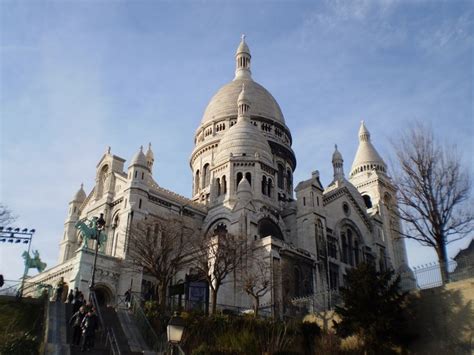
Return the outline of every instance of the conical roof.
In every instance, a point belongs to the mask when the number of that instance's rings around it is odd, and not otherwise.
[[[240,44],[239,45],[236,51],[236,56],[242,53],[246,53],[246,54],[250,55],[250,50],[246,42],[245,41],[245,35],[242,35]]]
[[[80,202],[82,203],[86,198],[87,197],[85,192],[83,188],[83,184],[81,184],[80,188],[76,193],[73,198],[73,201],[76,202]]]
[[[352,166],[351,173],[351,177],[360,172],[374,169],[379,171],[386,172],[386,165],[385,163],[375,148],[371,143],[370,134],[363,121],[362,120],[359,132],[359,145]]]
[[[145,167],[146,169],[147,165],[147,161],[144,153],[143,152],[143,146],[141,146],[140,149],[135,155],[132,159],[130,164],[129,166],[139,165]]]

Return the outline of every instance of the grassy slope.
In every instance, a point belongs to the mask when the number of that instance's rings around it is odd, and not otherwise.
[[[1,348],[7,344],[17,344],[17,348],[23,348],[23,351],[30,346],[32,346],[36,343],[36,349],[38,348],[42,338],[44,326],[44,302],[37,300],[30,300],[26,299],[21,302],[18,302],[12,298],[0,297],[0,351],[3,355],[9,353],[14,354],[19,353],[16,351],[3,349],[3,353]],[[27,337],[28,332],[31,336]]]

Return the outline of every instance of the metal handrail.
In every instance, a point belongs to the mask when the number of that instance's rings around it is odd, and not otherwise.
[[[110,349],[113,355],[121,355],[120,347],[119,347],[117,339],[114,331],[113,328],[108,328],[107,331],[106,344],[105,342],[106,349],[108,345],[110,345]]]
[[[168,343],[158,336],[149,322],[142,308],[141,307],[140,302],[134,294],[132,294],[131,299],[131,308],[133,313],[136,318],[138,327],[143,337],[147,344],[152,350],[157,351],[164,351]]]

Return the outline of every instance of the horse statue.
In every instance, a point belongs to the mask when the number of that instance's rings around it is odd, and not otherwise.
[[[33,253],[33,257],[30,257],[29,253],[26,251],[23,252],[22,256],[25,260],[24,265],[25,263],[25,276],[30,268],[35,268],[39,271],[37,272],[41,272],[46,269],[47,264],[41,261],[38,250],[34,250]]]
[[[82,248],[88,249],[88,244],[89,240],[97,240],[99,246],[99,250],[104,253],[104,246],[107,239],[106,234],[102,231],[97,231],[97,222],[98,218],[93,216],[92,220],[88,221],[90,223],[86,224],[83,220],[78,221],[75,225],[76,228],[79,229],[83,239],[83,244]],[[97,238],[97,234],[99,234],[98,236]]]

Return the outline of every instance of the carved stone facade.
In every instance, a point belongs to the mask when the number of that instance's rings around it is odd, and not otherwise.
[[[89,218],[105,213],[107,240],[104,253],[98,257],[97,284],[103,287],[108,302],[112,303],[130,287],[137,292],[142,291],[142,284],[154,281],[138,272],[131,273],[127,259],[129,229],[132,223],[149,215],[160,216],[179,215],[202,233],[212,233],[218,225],[224,225],[229,233],[243,235],[252,241],[270,271],[272,286],[261,302],[276,314],[287,312],[290,299],[337,288],[343,284],[346,271],[363,261],[375,262],[378,268],[392,268],[402,273],[409,271],[404,243],[399,237],[400,223],[396,216],[396,191],[387,172],[386,165],[370,141],[370,135],[363,122],[359,134],[360,144],[348,179],[344,177],[343,159],[336,146],[333,156],[334,180],[326,187],[322,186],[318,171],[312,173],[310,178],[295,185],[293,175],[297,160],[291,147],[293,139],[278,103],[266,89],[251,78],[251,53],[243,39],[235,54],[236,68],[235,79],[222,87],[210,101],[195,135],[195,146],[190,159],[192,174],[192,198],[186,198],[160,187],[152,178],[154,156],[150,145],[145,154],[141,147],[125,171],[125,160],[107,151],[96,166],[96,185],[87,195],[81,187],[70,203],[59,254],[59,265],[30,280],[52,282],[65,265],[71,265],[65,279],[70,287],[78,287],[86,293],[92,266],[92,245],[87,249],[81,248],[80,238],[74,225],[80,219]],[[251,307],[251,300],[239,286],[237,272],[232,281],[225,283],[219,293],[218,304],[226,306]],[[185,268],[175,282],[193,272]]]

